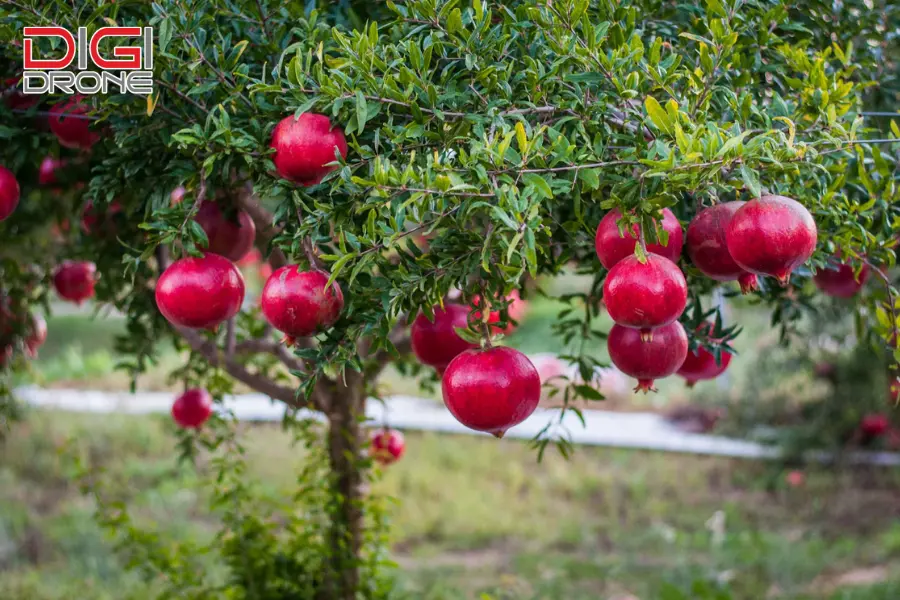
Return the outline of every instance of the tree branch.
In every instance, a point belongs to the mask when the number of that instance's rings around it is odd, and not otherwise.
[[[255,225],[257,232],[256,243],[258,248],[265,251],[271,240],[282,230],[274,225],[272,214],[264,207],[260,203],[258,199],[253,193],[252,186],[248,186],[244,193],[238,195],[237,204],[249,214]],[[287,258],[281,249],[273,248],[267,259],[274,270],[287,265]]]

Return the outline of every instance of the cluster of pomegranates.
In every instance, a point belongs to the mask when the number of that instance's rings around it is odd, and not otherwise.
[[[737,201],[718,204],[701,210],[690,223],[685,237],[678,220],[670,210],[664,208],[661,226],[668,236],[667,244],[648,244],[642,259],[634,251],[639,241],[638,224],[630,232],[620,233],[621,212],[613,209],[600,221],[595,238],[595,247],[599,260],[609,271],[603,287],[603,301],[614,324],[608,336],[608,349],[612,362],[624,373],[639,380],[635,391],[651,391],[654,380],[679,372],[691,385],[698,380],[715,378],[726,369],[732,356],[723,351],[719,361],[703,347],[689,353],[687,333],[678,321],[686,306],[688,290],[685,277],[677,264],[686,238],[687,253],[694,266],[707,276],[717,281],[738,281],[744,293],[757,288],[757,276],[771,276],[786,285],[792,271],[811,257],[817,243],[817,230],[812,215],[798,202],[782,196],[770,195],[746,202]],[[832,281],[828,289],[849,287],[841,278],[841,271],[830,272],[821,279]],[[708,333],[712,325],[701,322],[697,333]]]

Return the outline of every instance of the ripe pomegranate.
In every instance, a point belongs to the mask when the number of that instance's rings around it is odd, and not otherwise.
[[[243,277],[235,265],[224,257],[209,252],[200,257],[185,257],[174,262],[159,278],[155,292],[156,303],[160,311],[167,320],[177,326],[199,329],[214,329],[221,323],[237,314],[244,299],[245,289]]]
[[[729,253],[726,242],[726,231],[734,213],[747,203],[738,201],[715,204],[700,211],[690,223],[687,232],[687,251],[692,263],[705,275],[717,281],[738,281],[744,294],[759,288],[756,275],[747,272],[736,263]]]
[[[59,296],[64,299],[79,304],[94,296],[94,289],[96,281],[96,267],[93,262],[79,261],[65,261],[56,269],[53,279],[54,286]]]
[[[297,337],[307,337],[329,328],[337,321],[344,306],[344,299],[339,285],[335,282],[326,291],[325,287],[330,275],[320,270],[302,271],[295,264],[278,268],[268,279],[261,294],[261,306],[264,317],[273,326],[285,334],[285,344],[292,345]]]
[[[886,434],[890,428],[890,422],[887,416],[881,413],[871,413],[863,416],[859,425],[861,433],[867,438],[876,438]]]
[[[18,183],[13,173],[0,164],[0,222],[9,217],[15,210],[19,202],[20,192]]]
[[[805,475],[802,471],[796,470],[792,470],[785,475],[785,480],[787,484],[791,487],[797,488],[803,486],[806,480]]]
[[[639,226],[634,223],[630,233],[620,234],[618,223],[623,215],[617,208],[607,213],[601,220],[596,231],[595,240],[595,247],[598,257],[605,268],[610,269],[621,260],[633,254],[639,237]],[[646,244],[647,251],[666,257],[673,262],[677,262],[680,256],[683,245],[683,231],[680,223],[671,210],[665,207],[662,211],[663,216],[662,227],[670,235],[666,245],[658,244]]]
[[[19,83],[23,77],[19,76],[5,79],[0,90],[0,96],[4,96],[4,101],[8,108],[12,110],[26,110],[39,102],[40,98],[34,95],[26,95],[19,87]]]
[[[91,199],[85,205],[82,212],[81,223],[81,227],[83,232],[88,235],[95,235],[111,233],[114,231],[114,216],[123,212],[123,207],[120,202],[114,201],[109,205],[98,211]]]
[[[39,315],[36,314],[31,316],[31,325],[28,333],[24,341],[25,349],[26,354],[31,358],[36,357],[38,350],[46,340],[48,331],[46,321]]]
[[[282,119],[274,129],[270,146],[275,149],[273,161],[279,174],[284,178],[304,186],[317,185],[334,167],[324,166],[335,161],[335,148],[344,159],[347,155],[348,147],[343,132],[338,128],[333,129],[329,118],[324,115],[312,113],[303,113],[296,121],[292,115]]]
[[[411,343],[413,352],[420,362],[433,367],[438,370],[441,374],[455,357],[465,351],[477,347],[458,336],[455,330],[457,328],[465,329],[468,325],[469,308],[458,304],[446,303],[443,310],[437,306],[433,308],[434,322],[430,321],[424,314],[419,314],[411,326]]]
[[[399,430],[385,428],[380,430],[373,432],[370,442],[370,454],[373,459],[384,465],[393,463],[400,459],[404,453],[405,449],[405,441],[403,435]]]
[[[693,387],[697,381],[714,379],[720,375],[727,369],[732,357],[731,353],[723,350],[720,355],[721,362],[717,364],[714,354],[699,346],[695,351],[689,351],[683,363],[676,373],[687,379],[687,387]],[[713,324],[709,322],[704,322],[697,327],[696,331],[703,333],[713,330]]]
[[[42,161],[39,167],[38,179],[38,183],[43,186],[53,185],[57,183],[56,172],[64,167],[65,161],[50,156],[46,156]]]
[[[737,264],[749,272],[776,277],[782,285],[786,285],[793,270],[809,259],[815,249],[817,241],[817,231],[815,221],[807,209],[794,200],[782,196],[770,195],[748,202],[734,213],[726,231],[726,239],[728,251]]]
[[[541,391],[540,376],[531,361],[519,351],[506,347],[493,347],[486,349],[471,349],[461,353],[447,367],[442,379],[442,391],[444,403],[453,416],[465,426],[478,431],[488,432],[499,438],[510,428],[520,423],[533,413],[539,403]]]
[[[76,95],[69,99],[56,104],[50,109],[49,126],[61,145],[68,148],[85,150],[89,149],[100,139],[99,135],[90,129],[91,120],[84,118],[89,113],[89,108],[80,95]]]
[[[683,274],[676,264],[664,257],[650,253],[643,264],[633,255],[622,260],[611,269],[606,278],[603,288],[603,298],[609,315],[615,323],[627,327],[640,329],[643,339],[650,339],[652,329],[670,324],[678,318],[685,309],[687,298],[687,285]]]
[[[203,425],[210,417],[213,411],[213,401],[209,392],[204,389],[195,388],[186,391],[176,398],[172,406],[172,415],[174,420],[180,427],[185,429],[192,428],[196,429]]]
[[[208,248],[209,252],[223,256],[233,261],[239,260],[251,250],[255,241],[256,227],[250,215],[245,210],[237,210],[235,214],[226,214],[216,202],[204,202],[200,207],[195,218],[207,235],[209,242]]]
[[[813,279],[817,288],[827,295],[839,298],[850,298],[856,295],[862,287],[868,276],[869,267],[864,263],[857,278],[853,265],[841,263],[832,268],[821,269],[816,272]]]
[[[508,335],[513,332],[527,311],[528,303],[522,299],[518,290],[513,290],[505,297],[509,304],[507,306],[507,313],[510,319],[505,327],[495,326],[492,328],[496,331]],[[492,311],[487,322],[491,324],[501,322],[501,311]],[[472,304],[474,310],[480,306],[480,297],[475,297]],[[481,312],[476,310],[473,317],[477,320],[481,320]]]
[[[688,339],[682,325],[676,321],[654,330],[652,340],[644,341],[637,330],[619,325],[614,325],[610,330],[607,342],[610,358],[614,365],[625,374],[638,379],[638,384],[633,391],[655,391],[653,387],[654,380],[666,377],[676,372],[684,362],[688,352]]]

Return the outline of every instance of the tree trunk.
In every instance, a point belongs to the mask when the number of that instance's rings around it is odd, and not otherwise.
[[[347,373],[345,386],[341,381],[336,385],[330,402],[328,441],[330,465],[334,483],[335,503],[332,513],[331,549],[333,570],[327,586],[329,600],[354,600],[359,587],[359,569],[363,530],[363,476],[361,463],[362,439],[360,420],[365,408],[365,390],[362,375]]]

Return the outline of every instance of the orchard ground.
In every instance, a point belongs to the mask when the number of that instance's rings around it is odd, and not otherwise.
[[[837,472],[808,468],[802,486],[790,487],[783,472],[763,463],[579,447],[569,462],[551,451],[540,464],[527,444],[518,441],[407,433],[407,453],[374,488],[400,500],[390,511],[390,529],[400,585],[408,598],[431,600],[474,598],[546,599],[767,598],[889,599],[900,596],[900,472],[878,469]],[[116,486],[131,493],[133,512],[141,521],[159,527],[165,539],[208,539],[214,532],[215,516],[205,513],[204,486],[189,466],[178,467],[173,424],[165,417],[91,416],[35,412],[8,435],[0,459],[0,598],[15,600],[79,598],[142,599],[153,595],[123,569],[107,538],[91,518],[92,504],[78,492],[67,456],[92,457]],[[92,319],[89,308],[49,319],[49,338],[25,383],[97,389],[124,389],[127,379],[114,371],[113,338],[124,326],[116,317]],[[289,498],[300,457],[277,425],[247,425],[253,479],[274,497]],[[735,304],[730,313],[746,327],[736,346],[741,353],[730,365],[730,385],[741,386],[756,353],[778,339],[764,315]],[[560,351],[547,345],[558,308],[551,300],[533,299],[528,316],[508,343],[530,353]],[[687,401],[691,397],[679,378],[660,381],[660,394],[634,397],[612,404],[617,410],[643,409]],[[180,362],[178,355],[164,349],[160,366],[139,382],[142,389],[178,389],[166,381],[165,373]],[[385,392],[421,393],[415,383],[391,373]],[[728,591],[724,596],[703,595],[690,589],[699,583]],[[706,397],[715,396],[717,383],[703,383],[696,389]],[[596,355],[605,356],[604,344],[599,343]]]

